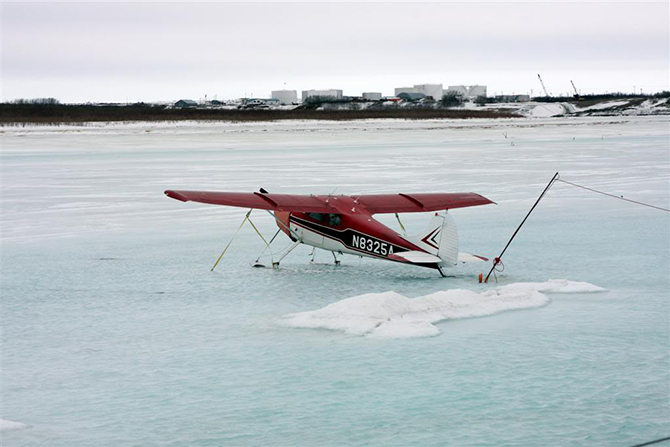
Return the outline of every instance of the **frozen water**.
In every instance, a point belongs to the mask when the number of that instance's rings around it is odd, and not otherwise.
[[[540,292],[555,293],[583,293],[604,291],[605,289],[587,283],[562,280],[553,280],[542,283],[516,283],[478,293],[469,290],[455,289],[438,292],[426,296],[410,299],[394,292],[376,293],[360,295],[337,302],[315,311],[303,312],[287,315],[281,323],[285,325],[298,328],[319,328],[344,331],[348,333],[378,338],[406,338],[438,335],[440,330],[432,324],[445,320],[479,317],[497,314],[504,311],[524,309],[543,306],[549,303],[549,298]]]
[[[482,446],[518,445],[625,446],[666,436],[670,415],[669,215],[556,183],[528,221],[504,256],[506,268],[495,284],[477,284],[477,276],[487,264],[470,264],[449,270],[447,279],[430,270],[349,257],[337,268],[328,253],[317,253],[317,263],[310,264],[310,248],[300,247],[275,270],[248,267],[264,247],[251,228],[244,228],[215,272],[208,271],[242,219],[246,210],[177,202],[162,195],[167,188],[318,193],[453,191],[475,191],[493,199],[498,205],[453,211],[464,252],[495,257],[556,170],[567,180],[665,207],[670,206],[670,152],[667,116],[501,120],[248,123],[146,123],[76,126],[0,128],[2,188],[2,367],[2,418],[30,424],[31,430],[3,430],[2,445],[97,446],[140,445],[435,445]],[[383,294],[388,301],[438,303],[435,315],[408,323],[397,317],[361,336],[339,330],[306,330],[283,326],[283,316],[324,309],[367,294]],[[490,289],[504,290],[511,302],[552,303],[482,318],[434,320],[447,311],[438,304],[462,299],[464,313],[490,309],[473,307],[479,299],[503,307]],[[553,277],[605,287],[606,293],[587,293],[582,284],[567,294],[542,286]],[[407,214],[402,221],[412,234],[424,230],[428,216]],[[254,212],[254,223],[269,237],[277,228],[268,214]],[[396,227],[394,216],[379,216],[383,222]]]

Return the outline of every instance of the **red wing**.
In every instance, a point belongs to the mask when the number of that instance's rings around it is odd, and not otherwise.
[[[382,213],[397,213],[420,212],[434,211],[491,204],[495,203],[477,193],[424,193],[404,194],[399,194],[363,195],[357,198],[358,202],[362,204],[371,214]]]
[[[164,192],[168,197],[185,202],[191,201],[210,204],[249,208],[295,212],[329,213],[334,211],[325,201],[313,196],[297,195],[275,194],[227,192],[191,191],[178,191],[168,190]]]

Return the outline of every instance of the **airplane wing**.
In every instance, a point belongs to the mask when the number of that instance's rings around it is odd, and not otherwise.
[[[484,205],[494,203],[488,199],[478,194],[469,192],[470,193],[429,193],[362,195],[356,199],[360,203],[372,214],[381,213],[399,213],[435,211],[458,208]]]
[[[329,213],[333,212],[333,208],[328,205],[325,201],[314,196],[260,193],[221,192],[199,191],[180,191],[168,190],[164,192],[168,197],[185,202],[191,201],[209,204],[239,207],[293,212],[322,213]]]
[[[328,196],[316,196],[262,193],[258,192],[249,193],[200,191],[168,190],[164,192],[168,197],[185,202],[191,201],[209,204],[280,211],[312,213],[330,213],[335,210],[327,202]],[[353,198],[372,214],[383,213],[394,213],[425,212],[483,205],[495,203],[477,193],[424,193],[404,194],[395,194],[361,195]]]

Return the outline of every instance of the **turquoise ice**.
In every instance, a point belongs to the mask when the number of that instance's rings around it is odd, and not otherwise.
[[[308,193],[475,191],[499,204],[455,211],[463,251],[495,257],[555,171],[571,181],[665,207],[670,205],[670,153],[668,117],[610,117],[602,118],[514,120],[320,122],[244,124],[138,124],[2,128],[2,420],[2,443],[13,446],[224,445],[291,445],[626,446],[668,435],[670,420],[670,220],[668,214],[557,184],[551,189],[504,257],[506,268],[495,284],[479,285],[475,277],[489,265],[473,264],[451,270],[446,280],[430,270],[350,257],[336,268],[329,253],[318,254],[312,265],[307,246],[293,252],[277,271],[249,267],[264,246],[250,228],[244,229],[213,274],[208,270],[241,221],[246,210],[180,203],[162,196],[167,188]],[[414,312],[391,313],[368,332],[287,323],[287,319],[333,306],[369,319],[368,294],[380,294]],[[570,293],[526,290],[504,311],[486,312],[496,293],[558,278],[565,284],[587,283],[607,290],[594,293],[578,287]],[[267,236],[277,229],[269,215],[255,212],[251,218]],[[427,223],[427,216],[405,215],[404,224],[417,233]],[[430,295],[442,317],[414,311]],[[444,305],[465,305],[466,312],[455,316]],[[381,217],[386,224],[397,225],[391,215]]]

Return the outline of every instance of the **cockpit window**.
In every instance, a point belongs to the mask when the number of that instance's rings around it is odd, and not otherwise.
[[[339,214],[325,213],[308,213],[309,217],[317,221],[322,222],[330,226],[341,226],[341,218]]]
[[[329,221],[328,222],[330,226],[339,226],[341,223],[341,219],[339,215],[337,214],[329,214],[328,217],[329,217]]]

